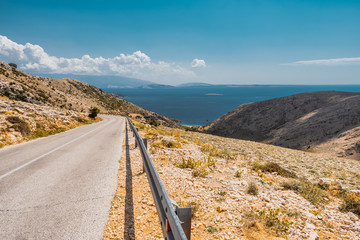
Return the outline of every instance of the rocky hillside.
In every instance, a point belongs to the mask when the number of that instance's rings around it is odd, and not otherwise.
[[[229,137],[264,142],[280,146],[297,149],[321,152],[327,152],[338,156],[356,159],[360,160],[360,93],[340,92],[332,91],[303,93],[254,103],[245,104],[241,105],[210,124],[207,127],[207,132],[212,134]]]
[[[95,120],[91,119],[85,114],[70,110],[62,110],[44,105],[39,105],[17,101],[13,101],[8,99],[0,98],[0,148],[5,146],[19,143],[40,137],[43,137],[65,131],[72,128],[98,121],[99,119]]]
[[[143,115],[149,120],[153,120],[159,123],[169,126],[179,126],[176,121],[152,112],[146,110],[135,105],[103,91],[100,89],[80,81],[69,79],[64,79],[60,80],[56,79],[34,76],[21,71],[0,61],[0,95],[11,100],[20,101],[40,105],[46,105],[59,109],[70,110],[82,113],[86,113],[90,107],[97,107],[103,112],[136,113]]]
[[[333,157],[254,142],[228,138],[164,127],[155,127],[148,124],[143,120],[136,118],[136,124],[142,136],[148,138],[149,152],[161,179],[171,198],[181,206],[193,205],[192,230],[191,239],[231,239],[266,240],[289,239],[293,240],[304,239],[310,240],[329,239],[360,239],[360,161]],[[138,148],[134,148],[134,137],[130,130],[128,134],[129,140],[125,143],[118,175],[118,188],[113,200],[108,222],[103,239],[163,239],[160,224],[146,174],[142,174],[142,159]]]

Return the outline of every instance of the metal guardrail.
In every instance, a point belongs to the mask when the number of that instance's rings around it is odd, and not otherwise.
[[[144,142],[131,120],[126,116],[129,123],[130,127],[133,132],[141,153],[143,159],[144,169],[147,175],[148,180],[150,185],[153,197],[161,224],[162,230],[165,240],[190,240],[192,207],[185,208],[181,208],[177,205],[175,201],[171,200],[165,188],[162,183],[153,163],[144,144]],[[175,205],[176,209],[172,206]]]

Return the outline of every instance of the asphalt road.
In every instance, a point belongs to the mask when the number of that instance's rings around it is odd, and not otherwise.
[[[76,128],[63,133],[17,145],[6,147],[0,150],[0,239],[101,239],[107,221],[111,203],[117,184],[117,175],[124,135],[125,119],[120,117],[102,116],[104,121]]]

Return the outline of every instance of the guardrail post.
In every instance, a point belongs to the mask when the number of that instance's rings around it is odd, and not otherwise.
[[[144,144],[147,151],[147,138],[142,138]],[[145,170],[145,163],[143,160],[143,171],[142,171],[144,174]]]
[[[188,240],[190,240],[191,236],[191,223],[192,211],[192,207],[190,204],[190,207],[181,208],[177,206],[175,211],[181,222],[181,225]]]
[[[137,148],[138,144],[136,139],[135,142],[135,148]],[[135,132],[133,132],[133,137],[135,137]],[[136,131],[138,131],[138,128],[136,128]]]

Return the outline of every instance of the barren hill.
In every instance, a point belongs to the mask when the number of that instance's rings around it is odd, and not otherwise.
[[[78,112],[86,113],[89,107],[97,107],[103,112],[134,113],[138,113],[144,115],[148,120],[152,119],[167,126],[179,126],[176,121],[152,112],[146,110],[131,103],[121,99],[89,84],[80,81],[69,79],[57,79],[34,76],[21,71],[0,61],[0,96],[4,96],[11,100],[15,100],[40,105],[45,105],[65,110],[72,110]]]
[[[143,119],[133,119],[142,136],[148,138],[148,150],[160,177],[170,197],[182,207],[193,206],[191,239],[243,240],[274,240],[285,239],[289,240],[344,239],[360,239],[360,161],[333,157],[275,146],[267,144],[228,138],[160,126],[156,127],[148,124]],[[123,146],[123,152],[129,153],[122,156],[118,176],[118,188],[113,200],[108,222],[103,239],[141,239],[163,239],[160,223],[150,189],[146,174],[141,174],[143,164],[139,148],[134,148],[135,139],[129,130],[128,141]],[[134,209],[134,211],[124,211],[124,209]]]
[[[347,157],[355,159],[360,159],[360,150],[359,146],[360,140],[360,93],[356,93],[331,91],[303,93],[254,103],[245,104],[241,105],[208,125],[207,132],[212,134],[229,137],[264,142],[280,146],[297,149],[310,150],[328,153],[343,157]]]

